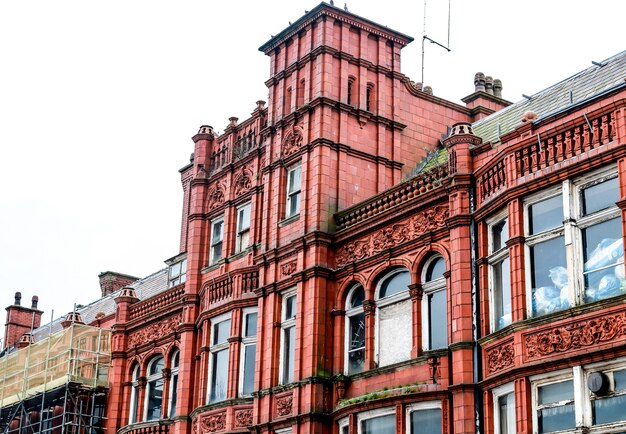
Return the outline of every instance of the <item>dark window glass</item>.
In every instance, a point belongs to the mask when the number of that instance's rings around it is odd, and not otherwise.
[[[614,206],[619,199],[619,191],[618,178],[613,178],[603,182],[584,188],[581,193],[582,211],[582,215],[590,214],[594,212]]]
[[[283,380],[283,384],[291,383],[294,379],[294,369],[295,347],[295,327],[291,327],[284,329],[284,342],[285,346],[284,361]]]
[[[258,316],[256,312],[252,313],[246,314],[246,318],[245,337],[252,337],[256,336],[257,332],[257,320]]]
[[[495,326],[496,330],[503,328],[511,323],[511,299],[510,276],[510,262],[508,257],[500,262],[493,265],[494,294],[495,314],[496,323]]]
[[[160,379],[149,382],[148,387],[148,398],[146,420],[156,420],[161,418],[162,403],[163,389],[164,382],[162,378]]]
[[[171,401],[170,405],[169,418],[173,418],[176,414],[177,391],[178,375],[178,373],[174,374],[176,375],[172,375],[171,380],[171,398],[170,396]]]
[[[539,387],[539,405],[553,404],[552,406],[540,409],[538,413],[539,431],[541,433],[575,428],[574,400],[573,381],[571,380]],[[559,403],[563,403],[560,405],[554,405]]]
[[[598,399],[592,401],[592,417],[594,425],[616,422],[626,420],[626,395],[619,395],[615,396]]]
[[[256,344],[245,345],[244,356],[243,389],[243,395],[250,395],[254,390],[255,361],[256,348]]]
[[[386,277],[382,284],[380,289],[379,298],[384,298],[392,295],[398,293],[408,290],[408,285],[411,283],[409,271],[404,270],[393,274],[390,276]]]
[[[228,348],[220,351],[213,353],[213,361],[211,381],[211,385],[210,402],[214,402],[223,401],[226,397],[226,390],[228,374],[228,355],[229,353]]]
[[[156,374],[161,373],[164,368],[164,359],[161,357],[158,358],[151,363],[149,373],[148,375],[152,375]]]
[[[505,247],[505,244],[508,239],[508,220],[509,219],[505,218],[492,226],[492,235],[493,253]]]
[[[428,282],[440,279],[444,277],[444,273],[446,270],[445,266],[445,262],[442,257],[438,257],[438,258],[432,261],[429,265],[426,274],[426,282]]]
[[[426,409],[424,410],[419,410],[411,412],[410,416],[411,430],[411,434],[422,434],[420,433],[436,434],[442,432],[442,424],[441,409]]]
[[[352,296],[350,302],[350,307],[352,308],[357,307],[362,305],[365,297],[363,287],[359,285],[352,293]]]
[[[360,372],[363,370],[365,355],[365,317],[364,313],[360,313],[349,318],[350,325],[349,346],[348,356],[349,358],[348,370],[350,374]]]
[[[433,349],[447,347],[447,315],[446,290],[441,290],[428,294],[429,343],[430,349]]]
[[[293,296],[287,297],[286,302],[285,312],[285,316],[284,320],[295,318],[296,314],[296,297],[295,295]]]
[[[362,421],[362,434],[395,434],[395,413],[390,415],[382,416],[369,419]]]
[[[528,208],[529,216],[529,234],[536,234],[551,229],[555,228],[563,224],[563,200],[561,195],[558,195],[533,204]]]
[[[228,339],[230,335],[230,327],[231,323],[230,319],[218,323],[214,325],[214,331],[213,344],[215,345],[225,343]]]

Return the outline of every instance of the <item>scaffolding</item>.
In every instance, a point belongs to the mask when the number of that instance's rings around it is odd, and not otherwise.
[[[95,434],[103,431],[108,374],[111,362],[110,345],[110,331],[81,324],[72,324],[67,328],[25,348],[9,353],[0,359],[0,431],[5,434],[30,434],[39,433],[62,434]]]

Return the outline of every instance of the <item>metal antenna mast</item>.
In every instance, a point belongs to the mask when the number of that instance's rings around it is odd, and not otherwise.
[[[426,10],[427,0],[424,0],[424,14],[423,27],[422,50],[422,67],[421,82],[424,86],[424,76],[425,54],[425,41],[427,40],[432,43],[450,52],[452,50],[449,48],[450,44],[450,32],[451,0],[448,0],[448,34],[447,45],[444,45],[434,40],[426,35]]]

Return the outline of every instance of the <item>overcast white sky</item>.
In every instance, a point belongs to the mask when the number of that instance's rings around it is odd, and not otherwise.
[[[210,124],[222,132],[230,116],[246,119],[259,99],[268,100],[264,82],[269,76],[269,59],[257,48],[318,4],[318,0],[212,1],[109,0],[105,1],[30,0],[0,2],[0,307],[11,305],[14,291],[22,291],[24,305],[37,293],[46,323],[53,308],[57,318],[71,310],[74,302],[87,304],[100,296],[97,274],[108,269],[142,277],[164,267],[163,260],[178,253],[182,193],[178,170],[187,163],[194,146],[191,138],[201,124]],[[522,93],[532,94],[626,48],[623,27],[626,3],[620,0],[551,0],[499,1],[451,0],[450,54],[431,44],[426,45],[425,84],[432,86],[435,94],[456,102],[473,91],[473,74],[479,70],[503,81],[503,97],[518,102]],[[394,0],[350,0],[348,10],[416,38],[403,52],[402,72],[420,82],[424,2]],[[448,0],[428,0],[426,34],[446,45],[447,41]]]

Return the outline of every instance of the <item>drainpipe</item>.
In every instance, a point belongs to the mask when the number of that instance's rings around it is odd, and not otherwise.
[[[473,184],[470,189],[470,215],[472,215],[470,226],[470,239],[472,247],[471,254],[472,292],[473,307],[472,311],[473,319],[473,371],[475,414],[475,433],[478,434],[482,433],[483,415],[483,396],[478,386],[478,382],[482,381],[482,365],[481,354],[478,342],[480,331],[480,304],[478,275],[476,262],[478,255],[478,246],[476,237],[477,229],[477,224],[473,216],[475,208],[475,188]]]

